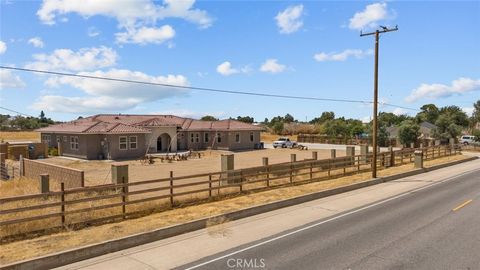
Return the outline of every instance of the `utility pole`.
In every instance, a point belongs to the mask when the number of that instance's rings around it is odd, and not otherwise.
[[[376,32],[362,33],[361,31],[360,36],[362,37],[364,36],[375,35],[375,57],[374,80],[374,89],[373,112],[373,124],[372,131],[373,129],[372,141],[373,147],[372,170],[372,178],[377,178],[377,149],[378,141],[377,143],[378,131],[378,124],[377,120],[378,112],[378,65],[379,43],[379,35],[383,33],[394,31],[398,31],[398,26],[395,26],[395,28],[388,28],[384,26],[379,26],[383,29],[374,31]]]

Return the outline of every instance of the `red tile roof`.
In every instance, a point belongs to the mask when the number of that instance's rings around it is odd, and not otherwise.
[[[234,131],[238,130],[253,131],[255,130],[260,131],[264,129],[261,127],[230,119],[217,121],[204,121],[169,115],[135,115],[113,114],[101,114],[61,124],[54,125],[44,128],[39,129],[36,131],[43,132],[74,133],[103,134],[106,133],[110,134],[133,133],[149,133],[148,127],[171,126],[176,126],[185,131]]]

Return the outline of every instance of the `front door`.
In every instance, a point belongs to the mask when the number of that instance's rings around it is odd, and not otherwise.
[[[157,142],[157,152],[163,151],[162,150],[162,142],[161,137],[158,137]]]

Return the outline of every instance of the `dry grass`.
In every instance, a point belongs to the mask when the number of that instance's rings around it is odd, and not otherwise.
[[[295,153],[297,156],[297,160],[301,160],[312,157],[312,151],[317,151],[319,159],[330,158],[330,150],[313,150],[303,151],[296,149],[264,149],[262,150],[235,152],[215,150],[207,151],[201,151],[202,155],[201,159],[190,159],[186,161],[161,162],[161,159],[155,159],[155,163],[151,165],[143,165],[139,160],[127,160],[121,162],[129,165],[129,181],[134,182],[152,179],[157,179],[169,177],[169,172],[173,171],[175,176],[184,176],[196,174],[215,172],[219,172],[221,169],[220,155],[225,154],[235,154],[235,169],[249,168],[262,165],[262,157],[268,157],[270,165],[290,161],[290,154]],[[41,161],[44,162],[72,168],[85,171],[85,185],[89,186],[111,183],[111,177],[110,172],[113,161],[95,160],[79,160],[61,157],[51,157]],[[338,150],[336,156],[345,156],[345,151]]]
[[[212,202],[184,207],[161,212],[138,218],[120,222],[91,227],[76,231],[66,231],[32,239],[8,243],[1,245],[0,264],[4,264],[87,245],[134,234],[153,230],[202,218],[209,217],[275,201],[291,198],[318,191],[331,189],[337,187],[360,182],[370,179],[370,173],[366,172],[344,177],[301,185],[290,186],[243,195]],[[225,229],[224,225],[227,220],[215,220],[209,220],[209,231],[215,235],[229,234]],[[379,172],[379,176],[386,176],[408,171],[413,168],[413,163],[383,170]],[[464,159],[464,156],[458,155],[424,162],[426,167],[457,160]]]
[[[276,140],[280,137],[284,136],[282,135],[277,135],[269,133],[263,132],[261,134],[261,138],[260,140],[266,143],[271,143]],[[288,136],[285,137],[289,137],[292,140],[297,141],[297,135],[292,135]]]
[[[39,132],[29,131],[1,131],[0,134],[0,142],[5,142],[26,141],[32,141],[39,142],[40,140],[40,134]]]

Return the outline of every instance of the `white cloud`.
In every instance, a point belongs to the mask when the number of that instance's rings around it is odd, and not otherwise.
[[[303,12],[303,5],[298,5],[296,6],[291,6],[284,10],[278,13],[275,19],[279,28],[280,33],[287,34],[293,33],[299,30],[303,26],[303,22],[301,19]]]
[[[31,106],[33,109],[59,112],[74,113],[91,113],[122,110],[133,108],[138,104],[138,100],[132,98],[119,100],[119,99],[102,96],[100,97],[73,97],[49,95],[42,96]]]
[[[173,28],[169,25],[164,25],[163,27],[157,28],[142,27],[137,29],[128,29],[127,32],[119,33],[115,33],[117,42],[122,43],[129,43],[144,44],[151,43],[160,44],[170,39],[171,39],[175,36],[175,32]]]
[[[102,46],[97,48],[83,48],[75,52],[69,49],[58,49],[50,54],[38,54],[32,55],[35,61],[27,64],[26,68],[45,70],[62,70],[79,71],[90,70],[107,67],[115,65],[118,56],[114,49]]]
[[[211,26],[213,22],[213,20],[206,11],[198,9],[193,9],[193,6],[196,0],[184,0],[180,1],[176,0],[164,0],[165,5],[160,7],[159,7],[157,15],[159,19],[169,18],[167,17],[181,18],[186,20],[198,24],[202,28],[207,28]]]
[[[454,95],[460,95],[466,93],[480,90],[480,79],[463,78],[463,77],[452,81],[451,85],[439,84],[427,84],[423,83],[417,88],[412,90],[411,94],[404,99],[408,102],[413,102],[418,100],[422,98],[429,98],[431,99],[447,97]]]
[[[87,96],[77,97],[72,97],[48,95],[41,97],[32,107],[36,109],[42,108],[53,111],[70,112],[100,112],[106,110],[110,111],[131,109],[143,103],[156,101],[162,99],[178,96],[184,96],[188,94],[189,90],[162,86],[114,82],[106,80],[97,80],[69,77],[51,77],[45,84],[51,87],[60,87],[64,85],[68,85],[84,92]],[[150,76],[142,72],[118,69],[112,69],[107,71],[82,72],[77,74],[81,75],[94,76],[127,80],[142,81],[152,83],[185,86],[189,84],[187,78],[182,75]]]
[[[472,116],[474,111],[474,107],[463,107],[462,109],[468,116]]]
[[[274,73],[278,73],[282,72],[286,70],[286,66],[287,65],[279,64],[277,59],[268,59],[261,65],[260,70],[260,71],[265,72]]]
[[[90,37],[95,37],[99,35],[100,35],[100,31],[94,27],[89,27],[87,31],[87,35]]]
[[[6,43],[0,40],[0,55],[5,53],[7,49],[7,47]]]
[[[396,108],[391,112],[394,114],[398,116],[401,115],[407,114],[409,112],[405,109],[401,108]]]
[[[314,55],[314,59],[319,62],[330,61],[344,61],[348,59],[350,57],[354,57],[358,59],[360,59],[366,56],[371,55],[373,54],[373,50],[348,49],[347,49],[342,52],[338,53],[333,52],[329,53],[322,52]]]
[[[25,87],[26,85],[21,79],[18,75],[13,74],[11,70],[0,69],[0,89],[4,89],[21,88]]]
[[[387,19],[390,15],[387,9],[387,3],[375,3],[366,6],[364,10],[360,12],[356,12],[352,18],[350,18],[349,27],[351,29],[359,30],[368,27],[372,28],[377,26],[377,24],[379,21]]]
[[[81,1],[75,0],[44,0],[41,8],[37,11],[37,15],[43,23],[51,25],[55,23],[57,16],[72,13],[76,13],[86,18],[98,15],[115,18],[118,22],[119,28],[126,30],[119,35],[137,33],[143,28],[151,30],[155,28],[157,21],[167,18],[180,18],[196,24],[201,28],[207,28],[212,25],[213,20],[206,11],[193,8],[195,0],[184,0],[180,1],[170,0],[164,0],[164,4],[158,5],[152,0],[125,0],[121,1],[115,0],[85,0]],[[159,43],[157,38],[153,38],[153,43]],[[147,43],[149,39],[139,39]],[[136,39],[127,39],[133,41]]]
[[[38,48],[42,48],[44,47],[44,43],[40,37],[33,37],[28,40],[28,44],[34,45],[33,46]]]
[[[361,119],[362,123],[370,123],[372,121],[372,117],[370,116],[366,116]]]
[[[226,61],[218,65],[216,69],[218,73],[224,76],[227,76],[239,73],[246,73],[250,72],[250,68],[247,66],[240,68],[233,68],[231,63],[228,61]]]

